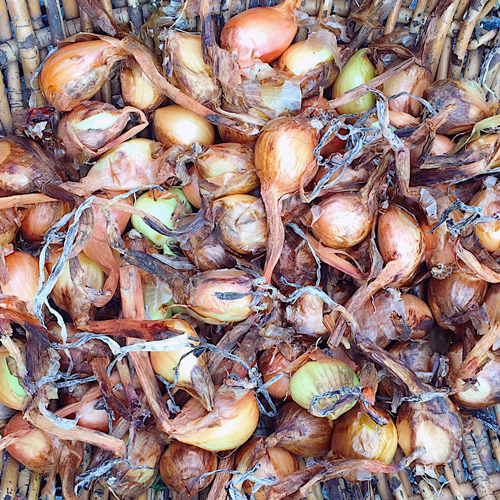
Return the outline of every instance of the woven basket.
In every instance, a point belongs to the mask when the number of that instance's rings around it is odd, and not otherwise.
[[[92,20],[78,6],[77,0],[0,0],[0,60],[3,76],[0,80],[0,124],[5,135],[15,132],[16,118],[27,107],[43,107],[46,103],[40,91],[37,73],[38,67],[58,41],[81,31],[94,31]],[[441,468],[442,477],[438,480],[415,476],[409,469],[393,475],[378,474],[372,481],[350,484],[342,479],[335,479],[312,489],[306,500],[341,500],[371,498],[385,500],[427,500],[431,499],[460,500],[469,497],[477,497],[481,500],[500,500],[500,444],[498,434],[484,425],[483,421],[471,416],[468,428],[473,429],[463,437],[463,453],[461,458]],[[495,93],[500,95],[500,20],[494,9],[497,0],[455,0],[444,15],[442,52],[438,61],[434,61],[437,78],[461,77],[478,80]],[[10,500],[17,497],[32,500],[39,499],[43,479],[0,450],[1,477],[0,488],[0,500]],[[117,23],[127,23],[152,48],[160,52],[151,30],[141,28],[152,11],[159,6],[160,0],[100,0],[103,6]],[[385,24],[384,33],[389,34],[397,28],[404,28],[418,34],[434,2],[430,0],[397,0]],[[245,9],[274,4],[275,0],[210,0],[210,11],[219,17],[219,28],[231,17]],[[312,17],[322,18],[333,14],[343,17],[348,16],[351,5],[350,0],[304,0],[301,11]],[[119,81],[113,76],[96,96],[97,100],[111,102],[120,94]],[[188,8],[183,10],[173,1],[168,6],[171,12],[177,9],[183,16],[176,24],[183,29],[199,30],[199,19],[187,17]],[[104,485],[98,482],[91,491],[83,491],[82,499],[108,500],[110,493]],[[141,496],[141,500],[158,500],[168,498],[168,491],[151,490]],[[490,422],[500,422],[500,405],[490,410]],[[297,40],[306,39],[307,29],[299,29]],[[84,463],[89,463],[92,449],[87,445]],[[208,497],[208,490],[196,495],[195,500],[202,500]],[[167,25],[175,20],[164,16]],[[300,462],[304,468],[307,464],[307,459]],[[402,458],[400,451],[395,460]]]

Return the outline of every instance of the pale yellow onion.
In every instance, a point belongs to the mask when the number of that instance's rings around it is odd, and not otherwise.
[[[11,368],[15,367],[15,361],[10,355],[9,351],[2,345],[0,348],[0,403],[10,408],[17,410],[22,410],[26,399],[27,394],[16,376]],[[18,344],[21,349],[24,346],[19,342]]]

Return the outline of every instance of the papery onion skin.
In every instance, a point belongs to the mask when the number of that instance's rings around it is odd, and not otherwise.
[[[96,409],[96,406],[99,402],[99,398],[85,403],[79,407],[76,413],[78,417],[78,425],[87,428],[96,430],[101,432],[108,433],[109,431],[109,419],[108,414],[105,409]],[[63,392],[59,394],[59,398],[63,406],[65,406],[79,402],[91,387],[90,385],[84,384],[79,384],[73,388],[72,392]],[[74,336],[74,331],[70,333]]]
[[[449,386],[457,390],[451,397],[456,404],[462,407],[472,409],[481,409],[488,408],[500,403],[500,356],[494,351],[490,351],[488,355],[490,359],[478,373],[474,376],[475,381],[470,389],[461,390],[465,383],[457,374],[460,369],[463,362],[463,344],[456,344],[450,351],[448,355],[449,363],[449,371],[447,377]]]
[[[276,372],[287,366],[291,363],[278,349],[267,349],[260,355],[259,362],[259,369],[262,375],[263,381],[265,384],[279,374]],[[286,374],[282,374],[282,377],[267,387],[269,394],[276,399],[284,400],[289,396],[290,380],[290,375]]]
[[[169,306],[172,304],[173,298],[172,290],[170,286],[155,275],[150,273],[145,276],[143,275],[141,280],[145,307],[146,311],[146,317],[154,320],[161,319],[169,319],[172,315],[172,311]]]
[[[479,307],[483,303],[488,287],[488,283],[481,279],[465,273],[457,269],[453,273],[446,278],[441,280],[434,278],[429,279],[428,292],[428,302],[434,317],[437,324],[446,329],[455,330],[462,316],[472,309]]]
[[[175,145],[188,146],[198,143],[201,145],[210,145],[215,143],[215,130],[213,125],[204,118],[192,111],[177,105],[170,105],[156,110],[153,115],[153,130],[158,141],[168,147]]]
[[[285,478],[299,469],[299,465],[295,456],[285,449],[278,446],[277,447],[267,448],[263,456],[259,456],[258,462],[262,465],[252,476],[259,478],[274,477],[279,480]],[[261,440],[257,439],[252,439],[238,450],[236,457],[236,464],[239,471],[243,472],[249,470],[253,465],[253,456],[256,448]],[[255,500],[266,500],[270,486],[262,485],[254,495]],[[248,480],[243,483],[243,489],[247,494],[251,494],[252,490],[253,482]]]
[[[152,111],[162,104],[165,98],[164,94],[154,85],[144,73],[137,62],[131,58],[122,63],[120,74],[120,80],[123,100],[126,105],[133,106],[143,111]],[[162,70],[155,56],[151,58],[157,67],[159,74]]]
[[[217,466],[217,457],[215,453],[190,445],[178,442],[174,440],[168,447],[162,456],[160,463],[160,475],[168,488],[180,494],[182,498],[189,500],[199,492],[207,487],[213,480],[216,475],[209,475],[200,480],[202,475],[216,470]]]
[[[197,209],[200,209],[202,205],[202,201],[200,193],[198,175],[195,166],[193,166],[188,170],[188,174],[192,177],[189,183],[182,186],[183,193],[191,205]]]
[[[357,193],[340,193],[331,196],[312,207],[310,211],[310,227],[315,237],[322,243],[329,247],[337,249],[352,247],[364,240],[371,230],[375,217],[375,212],[371,206],[362,200],[362,199]]]
[[[252,133],[246,134],[242,132],[226,126],[220,125],[218,127],[219,134],[221,138],[224,143],[238,143],[243,144],[254,145],[257,140],[258,136],[258,131],[252,131]]]
[[[316,295],[307,293],[303,293],[295,302],[287,307],[285,312],[287,321],[294,329],[298,334],[316,337],[321,336],[328,332],[323,322],[323,309],[324,303],[322,299]]]
[[[314,415],[321,416],[320,414],[316,415],[317,410],[322,410],[337,402],[340,398],[340,396],[327,397],[320,400],[316,405],[316,411],[310,406],[314,396],[320,396],[327,392],[336,390],[342,387],[353,387],[359,385],[359,382],[355,372],[346,364],[336,359],[326,357],[313,361],[308,361],[293,374],[290,384],[290,392],[293,400],[298,404],[309,411]],[[344,413],[351,409],[356,403],[356,401],[347,403],[341,405],[328,415],[327,418],[334,420]]]
[[[231,18],[225,25],[221,32],[221,46],[236,56],[237,63],[242,70],[246,69],[259,62],[270,63],[276,59],[290,46],[298,30],[293,10],[298,2],[294,0],[284,0],[281,4],[274,7],[258,7],[246,10]]]
[[[5,246],[13,242],[14,238],[15,238],[19,228],[19,224],[22,224],[21,217],[19,217],[17,212],[15,208],[11,208],[7,209],[0,209],[0,246]]]
[[[9,352],[5,347],[1,346],[0,349],[0,403],[15,410],[22,410],[26,399],[27,394],[16,376],[11,373],[8,360],[14,361]]]
[[[42,92],[49,104],[59,111],[69,112],[84,101],[88,100],[98,92],[102,86],[108,79],[112,66],[123,57],[120,50],[103,40],[92,40],[75,43],[71,43],[60,48],[50,56],[45,62],[40,73],[40,84]]]
[[[333,433],[331,443],[331,451],[335,454],[350,459],[364,459],[377,460],[387,464],[391,463],[396,453],[398,442],[396,427],[390,415],[380,408],[374,408],[379,416],[387,420],[387,425],[378,425],[358,403],[355,407],[334,421]],[[356,473],[350,473],[346,479],[352,482],[357,480]]]
[[[245,194],[237,194],[226,196],[215,201],[212,206],[215,218],[220,229],[223,243],[229,248],[238,254],[251,255],[257,255],[263,253],[267,246],[267,226],[265,209],[262,200],[253,196]]]
[[[7,447],[7,452],[15,459],[26,467],[34,472],[43,475],[49,474],[57,464],[57,454],[51,437],[43,431],[31,426],[23,417],[23,413],[18,413],[11,418],[4,430],[2,434],[4,437],[21,430],[28,429],[32,431],[26,436],[17,440],[16,442]]]
[[[275,421],[275,433],[278,437],[278,445],[281,447],[298,456],[307,457],[318,457],[324,455],[330,450],[330,446],[333,430],[333,425],[330,419],[313,416],[306,410],[294,402],[288,402],[283,405],[278,412]]]
[[[376,76],[375,68],[367,56],[367,49],[361,49],[352,56],[342,69],[333,86],[333,97],[336,98],[342,94],[358,86],[366,83]],[[341,106],[337,108],[338,113],[342,114],[361,113],[366,111],[375,105],[375,96],[371,93],[367,93],[366,95]]]
[[[34,205],[28,208],[22,220],[20,229],[23,237],[26,241],[33,243],[42,241],[47,231],[66,214],[71,211],[71,205],[63,201],[43,203]]]
[[[8,274],[8,280],[0,285],[1,290],[4,295],[8,295],[15,296],[22,300],[28,305],[29,309],[33,310],[34,298],[38,291],[39,269],[39,261],[29,253],[16,251],[5,257],[5,264]]]
[[[484,248],[490,252],[497,252],[500,248],[500,221],[494,221],[490,222],[477,224],[474,226],[477,238]],[[500,198],[497,185],[477,192],[470,202],[470,205],[479,207],[483,209],[482,216],[489,216],[500,211]]]

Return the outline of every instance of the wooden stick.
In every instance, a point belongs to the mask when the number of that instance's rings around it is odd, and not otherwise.
[[[12,134],[12,119],[11,110],[9,104],[9,99],[8,92],[6,92],[3,79],[0,74],[1,83],[0,81],[0,121],[4,135]],[[12,38],[12,32],[7,7],[5,0],[0,0],[0,41],[2,42]],[[17,61],[9,64],[5,69],[5,73],[8,73],[10,64],[14,64],[17,65]]]
[[[451,55],[453,47],[453,39],[447,36],[444,41],[443,48],[442,50],[438,68],[436,75],[436,80],[445,79],[447,78],[449,67]]]
[[[479,76],[484,52],[484,47],[480,47],[476,50],[469,50],[466,64],[464,72],[464,79],[472,79],[477,80]]]
[[[38,0],[28,0],[28,7],[34,29],[39,29],[43,27],[42,13],[41,8],[41,2]]]
[[[210,492],[206,500],[226,500],[227,494],[225,488],[227,484],[231,479],[231,473],[218,473],[215,478],[211,486]],[[232,470],[234,466],[235,455],[231,452],[223,452],[222,457],[219,463],[218,468],[222,470]]]
[[[418,487],[421,493],[423,500],[434,500],[434,493],[432,489],[428,483],[425,480],[421,479],[418,483]]]
[[[496,469],[492,454],[492,450],[488,435],[482,422],[477,419],[474,419],[473,430],[474,439],[476,447],[480,459],[487,475],[494,473]]]
[[[45,0],[45,3],[47,12],[47,16],[52,36],[53,45],[57,45],[57,43],[67,37],[60,4],[58,0]]]
[[[390,489],[388,483],[387,478],[387,474],[379,473],[378,472],[375,476],[377,483],[377,490],[381,500],[392,500],[392,497]]]
[[[19,472],[17,488],[19,496],[23,498],[26,498],[28,494],[31,477],[31,470],[25,467]]]
[[[389,484],[391,485],[393,494],[396,500],[408,500],[408,497],[402,483],[401,479],[398,474],[389,474]]]
[[[79,12],[77,0],[62,0],[63,7],[64,11],[64,15],[66,20],[75,19],[79,17]]]
[[[91,500],[108,500],[109,498],[109,490],[105,484],[101,481],[97,480],[92,491]]]
[[[444,467],[444,472],[446,480],[448,481],[448,485],[452,493],[455,500],[465,500],[460,490],[459,484],[454,476],[452,470],[447,463]]]
[[[142,26],[144,22],[144,18],[142,10],[140,4],[138,0],[127,0],[127,6],[129,14],[130,21],[132,25],[135,32],[139,33]]]
[[[384,34],[387,35],[393,32],[395,28],[399,15],[400,10],[402,5],[402,0],[396,0],[393,6],[392,10],[387,18],[384,30]]]
[[[463,436],[463,445],[462,449],[467,463],[469,472],[472,478],[472,482],[478,496],[479,500],[495,500],[492,491],[492,486],[491,481],[483,467],[475,445],[473,437],[471,433],[468,433]]]
[[[457,7],[456,12],[454,17],[458,20],[462,20],[466,11],[469,6],[470,0],[460,0]]]
[[[423,23],[423,17],[429,0],[418,0],[413,13],[409,28],[409,32],[412,34],[418,34]]]
[[[407,495],[410,495],[412,492],[412,487],[411,482],[406,469],[402,469],[398,474],[398,476],[402,483],[404,489]],[[398,447],[396,451],[395,458],[398,462],[399,461],[404,458],[404,456],[400,448]]]
[[[93,30],[93,25],[91,17],[83,10],[80,7],[80,10],[81,31],[86,32],[92,32]]]
[[[478,39],[477,40],[473,40],[470,42],[468,47],[468,51],[473,51],[493,40],[497,34],[497,31],[493,30],[487,32]]]
[[[454,476],[457,480],[458,483],[464,483],[465,481],[465,473],[462,465],[462,461],[459,459],[455,459],[457,460],[452,461],[452,468],[454,475]]]
[[[40,491],[41,481],[41,475],[35,472],[32,472],[30,481],[28,497],[27,500],[38,500]]]
[[[491,430],[489,430],[489,434],[490,440],[494,455],[496,460],[500,467],[500,444],[499,437],[497,433]]]
[[[9,456],[8,456],[5,461],[3,468],[1,481],[0,484],[0,500],[10,500],[16,497],[16,493],[18,481],[19,469],[20,464],[16,460]]]

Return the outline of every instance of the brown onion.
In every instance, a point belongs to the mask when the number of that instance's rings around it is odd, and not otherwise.
[[[322,299],[316,295],[307,293],[303,293],[295,302],[286,308],[286,320],[294,329],[298,334],[311,336],[315,337],[323,335],[328,331],[323,322],[323,314],[324,304]]]
[[[236,457],[237,470],[241,472],[245,472],[254,466],[256,462],[260,463],[260,467],[253,475],[253,477],[260,478],[274,477],[278,480],[285,478],[299,469],[299,466],[296,457],[284,448],[278,446],[265,449],[265,452],[255,460],[254,454],[258,445],[262,443],[262,439],[257,439],[253,438],[238,450]],[[269,487],[262,485],[254,495],[255,500],[266,500]],[[243,490],[248,494],[252,493],[253,483],[250,479],[243,483]]]
[[[297,192],[301,186],[305,186],[316,175],[317,167],[314,151],[318,141],[317,130],[312,127],[310,122],[297,118],[279,118],[270,122],[263,128],[255,147],[255,164],[261,185],[261,195],[266,209],[268,228],[268,246],[264,274],[266,283],[270,283],[273,271],[282,251],[284,239],[284,230],[280,215],[279,201],[285,194]]]
[[[285,0],[280,4],[273,7],[258,7],[246,10],[231,18],[225,25],[221,33],[221,46],[235,56],[239,67],[244,70],[259,62],[270,63],[276,59],[290,46],[298,29],[294,11],[298,4],[298,0]]]
[[[39,264],[38,260],[30,254],[23,252],[16,251],[5,257],[5,265],[7,269],[8,276],[7,280],[0,285],[1,290],[4,295],[8,295],[15,296],[25,302],[30,310],[33,310],[34,298],[38,291],[39,269]]]
[[[243,254],[257,255],[263,253],[267,246],[267,231],[266,214],[262,200],[253,196],[245,194],[236,194],[217,199],[212,205],[213,213],[221,232],[221,238],[224,244],[236,253]]]
[[[279,371],[287,366],[291,363],[278,349],[267,349],[260,355],[259,362],[259,370],[262,374],[263,382],[266,383],[278,375]],[[290,375],[283,373],[281,377],[266,388],[272,397],[283,400],[289,396],[290,380]]]
[[[58,201],[57,202],[41,203],[32,206],[28,208],[21,222],[21,233],[24,239],[30,243],[41,242],[48,230],[66,214],[71,211],[71,206],[68,202]]]
[[[174,440],[168,447],[162,456],[159,469],[161,477],[169,489],[179,493],[182,499],[189,500],[199,492],[208,486],[216,475],[209,475],[201,480],[202,475],[212,472],[217,469],[217,457],[215,453],[190,445],[178,442]]]
[[[296,455],[303,457],[318,457],[324,455],[330,450],[330,446],[333,429],[333,422],[329,419],[314,416],[294,402],[288,402],[280,408],[275,420],[275,432],[266,439],[266,444],[281,447]]]
[[[156,110],[153,115],[153,129],[157,140],[168,147],[175,145],[188,146],[198,143],[201,145],[212,145],[215,141],[215,130],[212,124],[204,118],[192,111],[177,105],[171,105]]]
[[[202,202],[200,193],[198,176],[195,165],[188,170],[188,174],[192,177],[189,183],[181,187],[186,197],[191,205],[198,209],[201,209]]]
[[[428,302],[434,316],[435,320],[441,327],[452,330],[456,330],[457,325],[461,323],[460,319],[467,313],[478,307],[482,304],[488,288],[488,283],[480,279],[456,269],[451,275],[442,280],[434,278],[429,279],[428,294]]]

